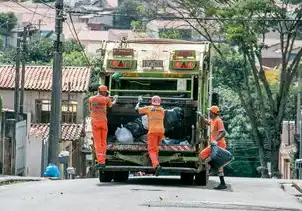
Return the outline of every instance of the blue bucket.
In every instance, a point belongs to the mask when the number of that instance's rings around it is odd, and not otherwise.
[[[212,145],[214,146],[211,146],[211,160],[209,163],[209,164],[212,168],[217,169],[224,167],[234,160],[234,156],[227,150],[220,147],[216,145]]]

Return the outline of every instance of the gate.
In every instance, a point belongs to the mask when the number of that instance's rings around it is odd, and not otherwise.
[[[26,156],[26,145],[28,136],[27,131],[27,127],[26,120],[22,120],[24,121],[17,122],[16,125],[16,133],[15,138],[16,142],[15,159],[15,175],[23,175],[25,174],[26,162],[25,164]]]

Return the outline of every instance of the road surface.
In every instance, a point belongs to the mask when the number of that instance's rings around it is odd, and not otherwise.
[[[210,178],[208,187],[184,186],[180,185],[179,179],[174,177],[164,177],[152,178],[141,177],[139,178],[132,178],[126,183],[106,183],[100,184],[97,179],[64,180],[58,181],[51,181],[29,182],[10,185],[0,186],[0,210],[3,211],[108,211],[174,211],[206,210],[210,211],[229,210],[236,210],[273,211],[302,210],[302,204],[293,196],[281,189],[280,181],[269,179],[226,178],[229,184],[229,189],[225,191],[217,191],[211,189],[217,184],[218,180],[214,177]]]

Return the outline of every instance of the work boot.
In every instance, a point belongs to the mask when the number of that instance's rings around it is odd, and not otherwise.
[[[226,184],[221,184],[221,183],[217,186],[213,188],[216,190],[220,190],[227,189],[227,188]]]
[[[159,164],[155,169],[155,176],[158,176],[160,171],[162,168]]]
[[[99,163],[95,165],[96,170],[97,169],[100,169],[105,167],[105,164],[104,164]]]

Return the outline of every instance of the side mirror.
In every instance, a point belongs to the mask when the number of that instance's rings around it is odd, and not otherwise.
[[[219,94],[217,93],[212,93],[212,105],[219,106]]]

